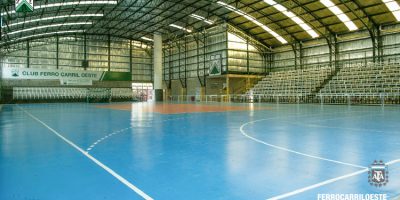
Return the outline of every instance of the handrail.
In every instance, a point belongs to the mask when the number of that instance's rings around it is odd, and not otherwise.
[[[331,93],[333,94],[323,93],[325,94],[320,93],[313,95],[299,93],[297,94],[269,94],[271,95],[263,94],[252,95],[246,94],[216,95],[174,95],[168,96],[167,101],[188,102],[231,102],[254,103],[298,103],[296,104],[303,103],[340,104],[379,104],[384,105],[386,101],[388,103],[395,102],[391,104],[400,104],[400,92],[398,93]],[[332,99],[338,100],[333,102],[332,101],[328,102],[325,100]]]

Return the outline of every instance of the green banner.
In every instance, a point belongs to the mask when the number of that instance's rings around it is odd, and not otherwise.
[[[101,71],[79,70],[68,70],[46,69],[26,68],[4,67],[2,69],[2,79],[22,79],[45,80],[60,80],[64,82],[69,82],[73,83],[77,82],[72,80],[79,80],[78,82],[82,82],[89,83],[88,80],[97,81],[131,81],[131,72],[115,72]]]

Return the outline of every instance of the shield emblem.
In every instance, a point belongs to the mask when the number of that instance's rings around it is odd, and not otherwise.
[[[18,77],[19,75],[19,69],[15,68],[17,69],[12,69],[11,71],[11,75],[14,77]]]
[[[371,170],[372,174],[372,182],[377,183],[381,183],[385,182],[386,177],[385,173],[385,169],[373,169]]]
[[[370,184],[376,186],[376,187],[380,187],[386,185],[388,182],[388,170],[387,165],[382,162],[384,161],[378,161],[380,162],[374,161],[374,163],[370,166],[368,180]]]

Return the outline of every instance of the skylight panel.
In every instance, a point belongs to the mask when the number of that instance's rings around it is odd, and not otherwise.
[[[350,31],[357,30],[358,28],[350,19],[347,15],[343,13],[343,11],[330,0],[320,0],[321,3],[325,6],[341,20],[346,26]]]
[[[283,44],[289,43],[285,40],[285,39],[274,31],[273,31],[265,25],[260,22],[253,17],[246,13],[232,6],[220,1],[217,2],[217,3],[222,6],[229,10],[230,10],[244,17],[250,21],[254,23],[259,26],[273,36],[279,41]]]
[[[291,18],[295,23],[299,24],[303,24],[305,22],[303,20],[296,16],[296,17]]]
[[[287,10],[285,7],[279,4],[274,4],[276,5],[272,6],[281,12],[283,12]]]
[[[292,18],[296,17],[296,16],[293,12],[289,11],[284,11],[283,14],[285,14],[287,17]]]
[[[263,1],[270,5],[273,5],[278,4],[273,0],[265,0]]]
[[[343,14],[338,15],[337,16],[341,21],[345,22],[350,21],[350,20],[347,15]]]
[[[400,21],[400,10],[396,11],[394,11],[392,12],[395,17],[397,20],[398,21]]]
[[[272,6],[279,11],[289,18],[302,28],[305,31],[313,38],[319,37],[319,35],[307,24],[300,18],[297,15],[292,12],[287,10],[287,8],[280,4],[272,0],[264,0],[264,2]]]
[[[358,28],[352,21],[349,21],[345,22],[345,24],[348,28],[350,31],[357,30]]]
[[[394,0],[382,0],[395,17],[397,21],[400,21],[400,5]]]
[[[395,11],[400,9],[400,8],[399,4],[395,1],[389,1],[391,2],[387,2],[385,3],[389,10],[391,11]]]

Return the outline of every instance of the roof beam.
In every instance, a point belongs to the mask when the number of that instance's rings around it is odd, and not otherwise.
[[[129,26],[135,23],[136,21],[135,20],[139,20],[141,19],[148,14],[152,12],[157,8],[161,6],[161,5],[165,3],[165,1],[160,1],[162,2],[157,2],[159,3],[150,10],[134,20],[131,20],[133,21],[129,23],[124,27],[127,27],[128,30],[125,31],[120,34],[122,35],[127,34],[127,33],[131,31],[132,30],[129,30]],[[135,27],[138,27],[144,23],[144,22],[140,23],[138,24],[140,25],[135,25]],[[160,14],[166,11],[163,9]],[[113,34],[115,34],[121,32],[119,31],[118,31]],[[150,0],[148,3],[151,2]]]

